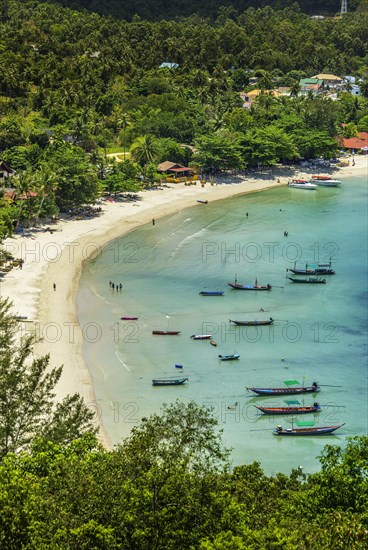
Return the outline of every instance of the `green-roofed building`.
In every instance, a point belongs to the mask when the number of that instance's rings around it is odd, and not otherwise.
[[[318,78],[302,78],[304,79],[300,79],[300,84],[301,92],[307,92],[311,91],[315,93],[317,93],[324,84],[324,81]]]

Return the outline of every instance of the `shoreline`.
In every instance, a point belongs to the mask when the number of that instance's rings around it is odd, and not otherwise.
[[[140,202],[103,202],[102,216],[83,220],[61,220],[52,226],[53,234],[43,229],[33,229],[24,236],[18,235],[7,239],[2,245],[17,258],[22,258],[25,262],[22,269],[15,269],[1,281],[1,295],[12,300],[14,314],[28,318],[19,323],[20,333],[31,332],[44,339],[34,347],[36,355],[50,354],[50,367],[63,366],[63,373],[55,391],[58,401],[68,394],[78,392],[99,417],[99,407],[95,397],[93,380],[83,356],[83,342],[87,339],[77,320],[76,296],[84,263],[110,242],[132,231],[140,226],[195,205],[198,199],[212,202],[277,187],[285,186],[290,178],[308,176],[306,171],[292,171],[274,168],[270,173],[253,173],[245,177],[229,176],[222,184],[186,186],[182,183],[166,185],[164,189],[139,191]],[[339,177],[368,175],[368,155],[356,158],[355,166],[350,166],[339,169]],[[99,418],[99,438],[106,448],[111,448],[111,441],[103,426],[103,420]]]

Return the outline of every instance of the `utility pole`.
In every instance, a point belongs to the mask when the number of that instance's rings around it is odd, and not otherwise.
[[[341,15],[342,15],[348,12],[347,8],[347,0],[342,0],[341,5]]]

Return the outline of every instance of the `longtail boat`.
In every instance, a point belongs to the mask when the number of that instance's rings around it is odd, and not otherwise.
[[[267,388],[247,387],[246,389],[255,393],[259,395],[265,396],[288,395],[319,392],[321,387],[315,382],[310,386],[301,386],[278,388]]]
[[[197,200],[198,203],[207,204],[208,204],[208,200]]]
[[[301,405],[296,406],[274,407],[266,407],[255,405],[255,407],[263,413],[270,415],[278,415],[299,414],[303,414],[319,412],[322,411],[318,403],[314,403],[312,406],[299,406]]]
[[[300,269],[296,268],[296,263],[294,264],[294,268],[289,268],[286,270],[298,275],[332,275],[336,272],[333,270],[330,262],[329,264],[315,264],[309,265],[307,262],[304,269]]]
[[[180,334],[181,331],[167,331],[157,330],[153,330],[152,333],[154,335],[176,335]]]
[[[239,359],[240,356],[241,355],[233,353],[235,354],[227,355],[218,355],[221,361],[228,361],[235,360]]]
[[[130,320],[128,321],[138,320],[138,317],[129,317],[125,316],[120,318],[122,319],[120,320]]]
[[[199,295],[206,296],[222,296],[224,295],[224,291],[201,291],[200,290]]]
[[[312,427],[290,428],[282,428],[282,426],[277,426],[273,433],[279,436],[299,436],[318,435],[322,435],[329,434],[340,428],[346,424],[344,422],[343,424],[330,426]]]
[[[204,334],[194,335],[194,334],[190,336],[191,339],[196,340],[204,340],[211,339],[212,337],[212,335]]]
[[[258,282],[256,278],[254,285],[244,285],[238,284],[235,279],[235,283],[226,283],[234,289],[239,290],[260,291],[269,291],[273,288],[270,284],[264,285],[258,285]]]
[[[187,381],[190,379],[186,378],[178,378],[172,379],[174,378],[170,378],[168,379],[164,378],[162,379],[153,379],[152,381],[152,385],[155,386],[165,386],[182,385]]]
[[[243,321],[233,320],[229,319],[229,322],[234,324],[238,326],[263,326],[272,325],[274,321],[271,317],[269,320],[256,321]]]
[[[300,278],[294,277],[286,277],[290,280],[295,283],[308,284],[324,284],[326,283],[326,279],[323,279],[319,277]]]

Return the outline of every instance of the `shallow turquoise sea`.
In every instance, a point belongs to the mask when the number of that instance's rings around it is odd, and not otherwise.
[[[192,400],[211,407],[221,429],[225,446],[232,448],[233,466],[259,460],[266,473],[289,472],[293,467],[302,466],[307,473],[319,469],[318,457],[326,443],[344,445],[347,437],[368,433],[367,347],[367,176],[344,181],[340,188],[320,188],[316,191],[281,188],[193,207],[140,228],[109,244],[101,255],[86,264],[81,280],[77,301],[79,321],[84,333],[84,354],[94,382],[96,402],[90,405],[99,414],[113,443],[118,443],[142,417],[159,411],[163,403]],[[288,379],[309,385],[314,381],[321,383],[321,393],[296,397],[301,404],[310,405],[317,399],[323,410],[319,413],[296,418],[260,416],[254,404],[284,405],[286,397],[271,398],[255,396],[245,389],[250,386],[283,386]],[[330,262],[337,272],[322,285],[299,285],[287,280],[287,269],[297,263],[301,268],[307,262]],[[272,435],[275,425],[290,426],[300,420],[314,421],[316,425],[346,424],[332,436],[281,438]],[[152,387],[152,378],[187,376],[190,382],[181,387]],[[240,284],[272,284],[271,292],[234,291],[227,284],[236,278]],[[276,321],[272,327],[233,327],[228,320],[262,320],[271,317]],[[206,341],[192,341],[190,335],[203,333],[213,334],[217,348]],[[223,297],[201,297],[199,290],[225,290]],[[179,336],[153,336],[151,330],[181,330]],[[218,354],[229,354],[240,353],[239,361],[220,362]],[[121,291],[111,290],[110,282],[124,285]],[[138,321],[120,321],[121,316],[137,316]]]

